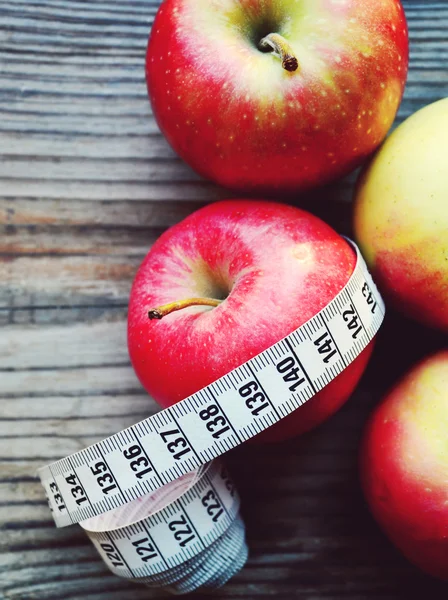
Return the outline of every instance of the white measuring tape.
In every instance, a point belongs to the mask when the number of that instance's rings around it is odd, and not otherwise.
[[[263,352],[188,398],[102,441],[38,471],[57,527],[80,523],[111,570],[119,576],[131,578],[151,586],[163,587],[175,593],[184,593],[202,587],[219,587],[241,568],[247,557],[244,526],[239,516],[239,498],[220,461],[211,461],[259,433],[300,407],[346,368],[372,340],[384,319],[385,307],[358,248],[353,244],[357,254],[356,266],[347,284],[325,308],[298,329]]]

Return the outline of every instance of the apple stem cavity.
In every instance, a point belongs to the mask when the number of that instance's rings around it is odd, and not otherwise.
[[[273,55],[279,57],[282,62],[282,67],[289,72],[293,72],[297,70],[299,65],[291,47],[287,40],[277,33],[271,33],[260,40],[259,44],[261,48],[271,48]]]
[[[149,320],[159,320],[173,312],[193,306],[204,306],[217,307],[223,302],[221,300],[210,298],[190,298],[183,300],[174,302],[149,310],[148,314]]]

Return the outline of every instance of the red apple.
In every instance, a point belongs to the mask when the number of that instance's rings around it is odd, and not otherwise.
[[[344,286],[352,273],[356,260],[352,247],[322,221],[307,212],[285,205],[263,201],[234,200],[218,202],[201,209],[167,231],[156,241],[137,273],[131,292],[128,321],[128,345],[133,366],[144,387],[162,407],[167,407],[199,390],[277,342],[319,312]],[[311,429],[336,411],[349,397],[366,367],[372,348],[370,344],[342,373],[305,405],[264,433],[264,439],[282,439]],[[215,306],[188,306],[169,314],[159,321],[148,319],[148,309],[194,298]]]
[[[364,255],[386,299],[400,311],[426,324],[448,332],[448,97],[420,109],[399,126],[386,141],[359,178],[355,199],[354,226],[357,239]]]
[[[387,535],[409,560],[431,575],[448,580],[448,349],[424,360],[407,374],[386,397],[370,419],[363,442],[361,456],[361,478],[366,498],[375,517]]]
[[[405,16],[399,0],[165,0],[159,9],[152,28],[146,57],[146,75],[153,112],[161,130],[175,151],[201,175],[230,188],[259,193],[301,190],[326,183],[349,172],[360,164],[383,140],[393,122],[403,94],[408,66],[408,37]]]

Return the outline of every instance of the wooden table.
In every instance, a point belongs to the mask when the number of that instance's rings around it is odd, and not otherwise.
[[[55,530],[34,471],[39,466],[77,450],[155,412],[155,403],[144,394],[130,367],[126,346],[126,310],[131,280],[148,247],[162,231],[208,201],[226,196],[226,192],[200,179],[176,157],[158,131],[147,100],[143,66],[147,37],[158,3],[154,0],[0,0],[0,226],[0,455],[2,462],[0,476],[0,598],[33,599],[133,600],[160,597],[144,588],[111,576],[79,527]],[[251,552],[247,567],[214,598],[234,598],[371,599],[448,598],[448,586],[418,574],[391,546],[370,517],[359,490],[356,467],[358,441],[367,415],[393,380],[418,357],[447,343],[445,339],[390,313],[372,363],[354,397],[337,416],[309,436],[261,451],[248,447],[237,449],[228,457],[241,490]],[[411,66],[406,94],[397,123],[420,107],[448,94],[448,1],[405,1],[411,36]],[[350,233],[350,200],[353,176],[327,190],[299,200],[344,233]],[[413,336],[414,345],[404,341],[403,334]]]

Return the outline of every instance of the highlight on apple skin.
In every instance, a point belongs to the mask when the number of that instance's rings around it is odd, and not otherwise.
[[[234,190],[261,195],[303,191],[333,181],[360,165],[383,141],[394,120],[403,95],[408,70],[408,29],[400,0],[300,0],[165,0],[158,11],[151,31],[146,58],[146,76],[153,113],[162,132],[178,155],[202,176]]]
[[[413,114],[393,132],[360,176],[355,196],[354,225],[356,239],[380,289],[388,302],[407,315],[423,323],[448,332],[448,97],[429,105]]]
[[[448,580],[448,349],[428,357],[410,371],[383,400],[370,419],[363,438],[360,461],[360,474],[365,497],[375,518],[390,539],[410,561],[427,573],[441,579]]]
[[[143,386],[162,407],[167,407],[198,391],[285,337],[321,310],[346,284],[356,264],[355,254],[350,244],[321,220],[307,212],[283,204],[265,201],[229,200],[211,204],[197,211],[163,233],[150,250],[137,272],[131,291],[128,318],[128,346],[133,367]],[[372,341],[357,358],[327,386],[298,410],[258,436],[258,440],[275,441],[298,435],[320,424],[341,407],[353,392],[369,360],[373,345]]]

